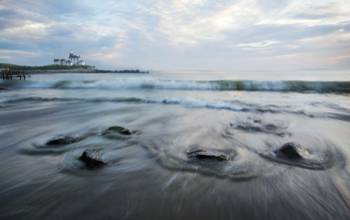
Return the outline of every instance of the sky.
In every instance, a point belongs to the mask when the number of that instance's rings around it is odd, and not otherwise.
[[[97,1],[87,0],[0,0],[0,62],[33,65],[51,64],[54,58],[65,58],[70,51],[77,53],[89,64],[102,68],[118,68],[131,67],[155,70],[320,70],[350,70],[350,0],[101,0]]]

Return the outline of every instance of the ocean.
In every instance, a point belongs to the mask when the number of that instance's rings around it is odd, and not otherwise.
[[[26,80],[0,81],[0,179],[0,219],[187,219],[191,220],[220,219],[350,219],[350,137],[350,74],[346,72],[315,71],[282,73],[252,72],[179,71],[165,72],[160,71],[147,74],[35,74]],[[82,160],[85,151],[91,156]]]

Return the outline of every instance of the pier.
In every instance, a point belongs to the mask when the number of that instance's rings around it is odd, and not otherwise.
[[[29,76],[25,71],[21,70],[14,70],[8,69],[6,70],[1,70],[1,78],[4,80],[11,80],[16,78],[22,80],[27,80],[25,79]]]

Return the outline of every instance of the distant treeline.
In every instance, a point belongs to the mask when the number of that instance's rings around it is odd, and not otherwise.
[[[149,71],[144,71],[137,69],[132,69],[116,70],[104,70],[96,69],[95,72],[98,73],[149,73]]]
[[[95,69],[95,67],[94,66],[84,65],[74,65],[70,66],[62,65],[53,65],[35,66],[30,66],[18,65],[6,63],[0,63],[0,68],[5,69],[10,68],[8,69],[17,70],[57,70],[65,70],[81,68],[82,69]]]
[[[28,66],[18,65],[6,63],[0,63],[0,69],[6,69],[22,71],[33,73],[46,73],[44,72],[51,73],[58,73],[62,72],[67,73],[71,72],[76,73],[150,73],[147,71],[143,71],[138,69],[134,69],[112,70],[107,70],[95,69],[95,66],[85,65],[74,65],[70,66],[66,65],[56,65],[34,66]]]

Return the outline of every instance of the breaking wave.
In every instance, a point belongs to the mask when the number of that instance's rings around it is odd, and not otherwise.
[[[50,98],[38,97],[26,97],[24,98],[19,98],[7,100],[2,102],[3,107],[6,107],[6,104],[11,104],[21,102],[87,102],[94,103],[107,102],[120,103],[143,104],[177,105],[189,108],[200,108],[218,110],[224,110],[238,112],[267,113],[284,113],[302,115],[307,117],[311,117],[330,118],[348,121],[350,121],[350,115],[346,112],[342,113],[328,112],[312,112],[306,111],[302,109],[296,108],[292,108],[289,106],[280,106],[265,104],[266,105],[259,104],[255,104],[247,102],[243,102],[239,100],[223,101],[210,101],[201,99],[187,98],[144,98],[130,97],[108,98],[64,98],[54,97]]]
[[[330,93],[350,93],[350,82],[344,81],[332,81],[334,82],[326,81],[264,81],[242,80],[201,81],[181,80],[166,80],[151,78],[130,78],[126,79],[100,80],[92,80],[86,81],[76,80],[72,81],[66,80],[57,81],[37,82],[29,81],[25,83],[11,84],[11,86],[16,86],[22,88],[42,88],[65,89],[104,89],[108,90],[121,89],[152,89],[175,90],[207,90],[230,91],[265,91],[288,92],[307,92]],[[2,87],[6,87],[6,85],[2,85]]]

